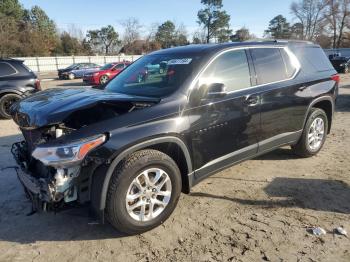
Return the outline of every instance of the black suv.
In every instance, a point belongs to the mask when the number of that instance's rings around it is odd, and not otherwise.
[[[40,86],[40,82],[35,74],[22,63],[24,62],[20,60],[10,59],[0,59],[0,117],[7,119],[11,118],[9,111],[12,104],[16,102],[22,98],[35,92],[41,90]]]
[[[330,55],[329,58],[332,64],[336,70],[340,73],[349,73],[350,61],[350,57],[340,56],[342,55],[338,54],[336,55]]]
[[[118,230],[131,234],[144,232],[164,222],[174,210],[181,192],[189,193],[192,187],[205,178],[230,166],[289,144],[295,153],[303,157],[313,156],[321,150],[331,127],[339,77],[321,48],[311,43],[274,42],[232,43],[216,45],[195,45],[158,51],[140,58],[107,84],[104,90],[81,88],[48,90],[23,100],[12,108],[12,116],[23,132],[25,141],[14,144],[12,148],[13,155],[21,167],[18,176],[33,204],[34,210],[55,210],[88,202],[102,219],[106,218]],[[164,61],[168,64],[156,73],[147,74],[146,67],[159,67]],[[140,82],[139,74],[144,76]]]

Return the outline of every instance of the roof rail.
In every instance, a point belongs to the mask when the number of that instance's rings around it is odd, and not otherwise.
[[[24,60],[7,57],[4,57],[0,56],[0,60],[7,61],[11,61],[24,62]]]
[[[258,38],[256,39],[252,39],[244,41],[245,42],[254,42],[275,43],[296,43],[305,44],[315,44],[311,41],[303,40],[285,39],[264,39]]]

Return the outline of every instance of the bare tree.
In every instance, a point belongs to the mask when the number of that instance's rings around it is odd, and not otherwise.
[[[203,28],[199,28],[199,29],[193,32],[193,37],[192,42],[195,44],[202,44],[207,42],[206,35],[207,37],[206,32]]]
[[[155,37],[157,32],[160,25],[159,23],[152,23],[148,28],[146,36],[146,41],[155,41]]]
[[[81,28],[77,25],[73,23],[67,26],[67,31],[71,37],[77,38],[78,40],[83,41],[84,37],[84,34]]]
[[[140,38],[142,27],[142,26],[137,18],[131,17],[127,19],[122,21],[121,23],[124,28],[123,39],[123,41],[125,45],[129,45],[133,43],[135,40],[139,40]]]
[[[350,0],[330,0],[328,1],[327,10],[325,14],[325,17],[332,33],[332,44],[333,48],[338,48],[341,46],[344,36],[344,32],[346,28],[349,28],[350,16]]]
[[[328,4],[329,0],[299,0],[301,1],[291,3],[291,11],[293,15],[297,18],[302,26],[302,33],[303,39],[308,40],[315,40],[317,34],[320,30],[320,26],[325,18],[323,14]]]

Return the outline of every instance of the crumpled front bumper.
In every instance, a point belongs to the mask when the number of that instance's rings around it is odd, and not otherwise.
[[[16,168],[17,176],[23,187],[27,197],[32,201],[33,206],[33,210],[38,211],[46,210],[46,204],[52,201],[52,196],[51,196],[48,183],[43,179],[37,179],[27,170],[26,163],[23,159],[23,154],[20,149],[23,147],[23,143],[19,142],[12,145],[11,152],[13,156],[20,168]]]

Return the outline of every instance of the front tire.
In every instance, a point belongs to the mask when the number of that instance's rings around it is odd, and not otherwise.
[[[21,99],[21,96],[20,96],[16,94],[7,94],[0,97],[0,116],[1,118],[10,119],[11,117],[10,112],[10,108],[13,104]]]
[[[107,75],[103,75],[101,76],[99,81],[101,85],[105,84],[109,81],[109,77]]]
[[[106,205],[106,218],[116,229],[129,235],[140,234],[160,225],[171,215],[178,202],[181,191],[181,175],[178,167],[174,161],[167,155],[159,151],[153,150],[144,150],[133,153],[129,156],[118,165],[112,176],[108,191]]]
[[[311,157],[319,153],[325,143],[328,129],[328,119],[326,114],[324,110],[316,108],[312,108],[306,123],[301,137],[299,141],[296,145],[292,146],[292,148],[295,154],[302,157]]]
[[[74,80],[75,79],[75,75],[72,73],[71,72],[68,76],[69,81],[70,80]]]

